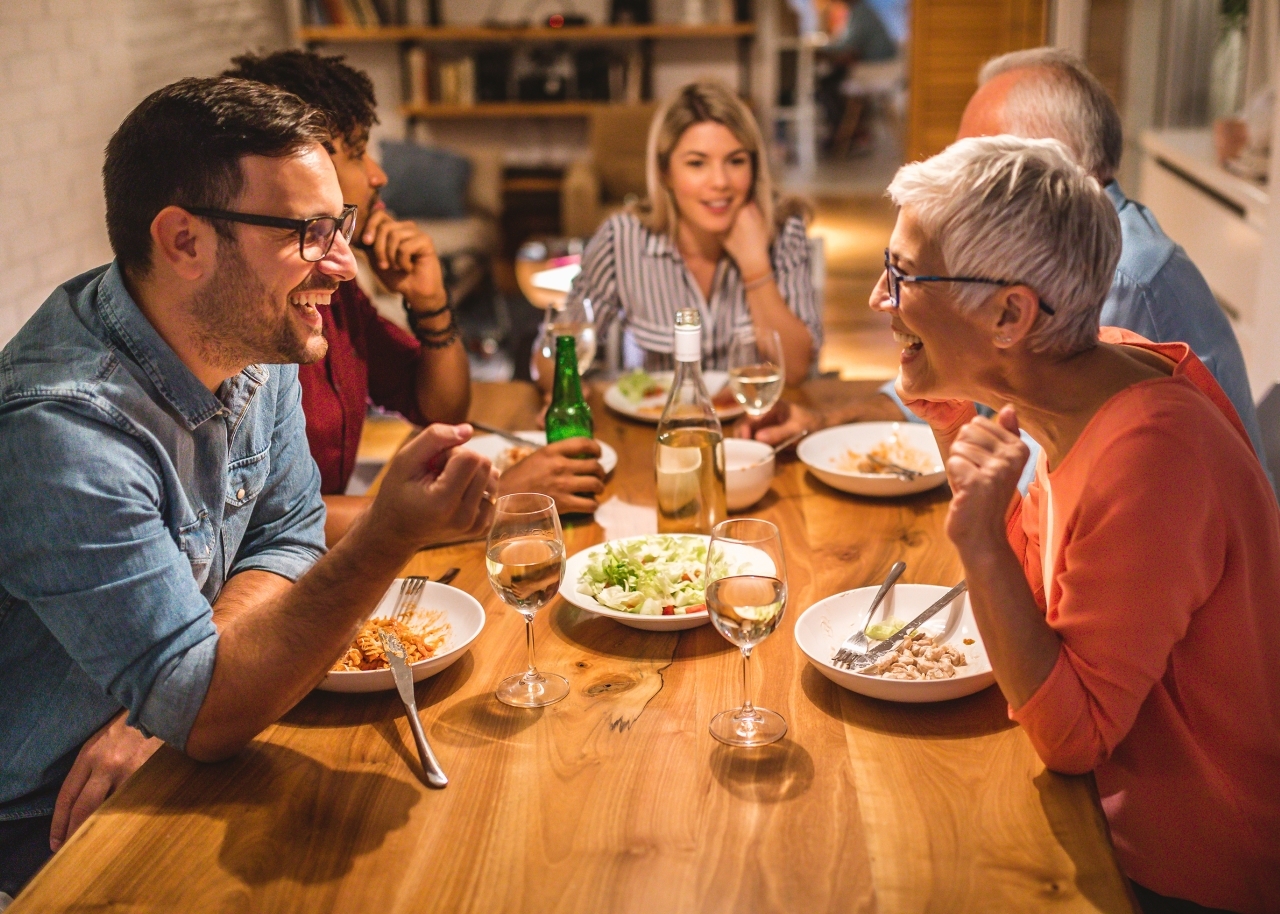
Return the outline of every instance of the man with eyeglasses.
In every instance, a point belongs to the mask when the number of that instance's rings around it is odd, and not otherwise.
[[[440,266],[431,239],[412,221],[395,219],[379,200],[388,177],[367,149],[370,128],[377,122],[374,91],[370,77],[345,63],[344,58],[286,49],[263,56],[248,54],[235,58],[225,76],[256,80],[291,92],[329,116],[332,133],[328,146],[346,202],[358,206],[354,241],[385,288],[402,296],[403,306],[416,339],[380,315],[355,280],[341,283],[325,313],[326,358],[299,369],[311,453],[318,463],[327,511],[326,534],[331,546],[369,504],[370,498],[345,494],[353,472],[368,401],[401,414],[417,425],[432,419],[460,422],[467,414],[470,392],[468,363],[443,286]],[[561,512],[592,512],[597,507],[593,496],[602,491],[604,473],[598,461],[600,446],[590,439],[575,439],[547,445],[502,473],[499,493],[537,491],[553,496]]]
[[[463,447],[469,426],[431,425],[393,458],[376,501],[326,556],[318,473],[307,449],[296,365],[321,359],[327,350],[319,309],[356,268],[348,242],[355,223],[323,144],[329,137],[324,117],[289,93],[241,79],[186,79],[153,93],[128,116],[108,145],[104,173],[108,233],[117,259],[60,286],[0,354],[0,771],[0,893],[14,895],[49,855],[162,741],[200,761],[229,757],[294,705],[322,679],[413,551],[429,541],[479,535],[488,524],[494,479],[488,461]]]

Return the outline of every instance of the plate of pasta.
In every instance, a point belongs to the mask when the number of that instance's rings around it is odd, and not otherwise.
[[[482,606],[472,596],[457,588],[432,582],[426,583],[416,610],[402,620],[391,620],[403,580],[396,578],[344,654],[335,663],[324,680],[317,686],[318,690],[345,693],[391,690],[395,688],[394,677],[383,654],[378,629],[386,627],[394,631],[400,638],[406,649],[414,682],[420,681],[442,671],[460,658],[484,627],[485,615]]]

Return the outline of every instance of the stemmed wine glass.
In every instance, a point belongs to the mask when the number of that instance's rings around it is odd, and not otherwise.
[[[574,336],[579,375],[585,375],[593,363],[597,348],[597,342],[593,308],[589,298],[585,298],[573,305],[564,307],[558,310],[548,309],[543,325],[538,347],[543,359],[554,360],[557,336],[565,335]]]
[[[786,721],[776,712],[752,705],[749,675],[751,650],[774,631],[782,617],[787,600],[787,578],[778,528],[768,521],[751,518],[725,520],[713,527],[705,575],[707,609],[714,627],[728,640],[740,648],[743,656],[743,707],[720,712],[710,722],[710,732],[718,740],[732,746],[752,747],[765,745],[780,739],[787,731]]]
[[[729,388],[736,400],[742,405],[749,416],[757,418],[767,413],[779,399],[783,389],[785,377],[783,356],[779,334],[773,330],[761,331],[751,325],[736,332],[731,342],[729,356]]]
[[[553,499],[549,496],[535,493],[517,493],[501,497],[496,501],[494,518],[487,542],[486,565],[491,585],[502,600],[519,612],[525,619],[528,656],[528,671],[503,679],[496,692],[497,699],[514,707],[535,708],[553,704],[568,695],[569,687],[566,678],[552,673],[541,673],[535,668],[533,622],[536,612],[553,598],[559,589],[564,567],[564,548],[561,528]]]

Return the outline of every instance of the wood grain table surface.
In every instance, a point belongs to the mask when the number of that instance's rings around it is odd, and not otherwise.
[[[836,688],[809,665],[793,639],[794,620],[814,601],[843,590],[878,582],[895,559],[909,563],[903,581],[952,585],[962,573],[942,530],[947,490],[896,500],[868,500],[830,490],[792,459],[781,462],[772,490],[751,512],[779,524],[789,570],[791,602],[776,633],[755,650],[752,666],[757,703],[782,713],[790,727],[784,740],[760,750],[731,749],[714,741],[707,728],[712,715],[739,702],[739,654],[710,625],[675,633],[641,632],[583,612],[557,598],[536,617],[538,666],[569,678],[570,696],[545,710],[519,710],[499,704],[491,693],[501,678],[523,669],[523,621],[495,597],[484,575],[482,542],[419,552],[406,571],[433,575],[460,565],[457,585],[485,605],[487,626],[462,660],[416,687],[423,726],[452,782],[441,792],[423,787],[406,717],[395,693],[311,695],[231,761],[203,766],[165,747],[81,829],[11,907],[13,914],[64,911],[514,912],[880,912],[1132,911],[1091,779],[1049,773],[1014,723],[996,686],[962,700],[922,706],[880,702]],[[597,436],[615,445],[621,459],[604,496],[653,505],[652,428],[611,414],[593,395]],[[513,428],[530,427],[540,401],[531,386],[477,384],[473,415]],[[788,395],[818,405],[875,391],[871,382],[814,381]],[[600,526],[582,519],[565,525],[569,555],[603,539]]]

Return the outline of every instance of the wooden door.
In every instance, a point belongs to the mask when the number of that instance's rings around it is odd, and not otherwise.
[[[976,87],[977,72],[986,60],[1001,53],[1043,45],[1046,39],[1048,0],[914,0],[910,35],[909,98],[906,150],[907,161],[916,161],[939,152],[954,140],[963,110]]]

